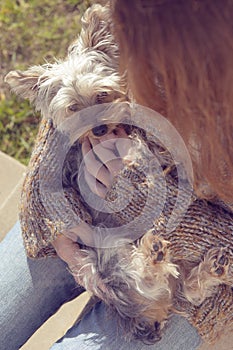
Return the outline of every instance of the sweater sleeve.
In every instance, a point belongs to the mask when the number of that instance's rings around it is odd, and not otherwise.
[[[56,192],[56,185],[54,189],[49,188],[48,194],[46,184],[42,187],[40,182],[48,180],[48,183],[52,184],[51,171],[56,171],[58,149],[59,137],[64,137],[63,135],[59,135],[54,127],[51,119],[43,119],[41,123],[31,158],[29,164],[21,193],[20,212],[20,220],[23,238],[25,247],[28,257],[35,258],[41,258],[47,256],[52,256],[56,255],[55,251],[51,243],[64,229],[68,228],[69,223],[75,218],[77,224],[82,220],[91,223],[91,216],[87,213],[80,200],[78,192],[72,187],[67,186],[61,191]]]
[[[178,175],[181,177],[174,162],[171,155],[168,150],[163,149],[159,143],[146,142],[137,134],[133,136],[133,145],[128,155],[123,161],[123,168],[115,178],[111,187],[106,196],[106,200],[117,221],[124,225],[130,224],[130,229],[136,229],[140,226],[143,231],[142,234],[152,227],[155,220],[160,217],[161,212],[166,213],[166,217],[169,217],[178,199],[180,203],[179,208],[182,212],[182,205],[189,204],[190,200],[193,200],[193,195],[189,185],[188,180],[184,177],[178,180]]]
[[[141,146],[135,149],[134,159],[130,162],[125,162],[125,166],[115,179],[112,187],[107,194],[106,198],[111,208],[115,208],[114,215],[124,224],[136,221],[136,225],[130,227],[138,226],[142,223],[142,234],[146,233],[146,221],[150,222],[153,227],[154,234],[160,235],[169,242],[170,251],[172,262],[179,265],[180,261],[189,266],[195,266],[204,259],[206,252],[213,247],[226,247],[228,251],[228,259],[233,259],[232,237],[233,237],[232,205],[227,206],[220,202],[213,203],[197,198],[185,183],[185,178],[178,179],[177,171],[172,165],[172,161],[160,159],[159,163],[161,167],[160,172],[156,172],[156,164],[147,147]],[[174,307],[180,314],[184,315],[195,328],[204,340],[210,342],[215,341],[225,328],[233,323],[233,291],[232,286],[222,284],[213,289],[213,295],[205,299],[202,304],[197,306],[189,302],[183,295],[181,287],[177,289],[173,299]],[[177,212],[182,214],[179,221],[173,221],[174,227],[167,231],[169,221]],[[160,215],[155,209],[163,202]],[[178,195],[180,207],[176,207]],[[179,187],[179,179],[184,186]],[[135,221],[137,216],[139,220]]]

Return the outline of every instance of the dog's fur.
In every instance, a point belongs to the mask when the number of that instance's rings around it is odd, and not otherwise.
[[[178,266],[172,261],[168,242],[156,234],[152,228],[142,238],[133,244],[127,240],[119,242],[119,247],[104,249],[87,248],[83,252],[83,268],[71,269],[75,276],[85,288],[91,291],[115,310],[127,334],[147,342],[152,343],[160,338],[160,331],[172,308],[172,300],[174,292],[177,288],[179,275],[181,276],[185,298],[195,304],[200,304],[206,297],[210,296],[215,286],[223,282],[228,284],[232,283],[232,278],[227,280],[227,275],[228,262],[223,250],[211,249],[201,263],[193,266],[187,272],[187,267]],[[6,79],[15,93],[31,101],[44,117],[51,117],[57,125],[77,111],[97,103],[111,102],[119,99],[126,100],[126,88],[124,79],[118,74],[118,48],[111,33],[109,14],[109,6],[93,5],[85,14],[82,20],[83,28],[77,41],[70,47],[67,58],[63,61],[32,67],[24,72],[17,71],[8,73]]]
[[[85,13],[82,19],[82,30],[80,35],[76,41],[69,47],[67,58],[63,61],[58,61],[52,64],[45,64],[41,66],[34,66],[24,72],[18,71],[12,71],[6,76],[5,80],[12,88],[15,93],[27,99],[46,117],[50,116],[57,125],[75,112],[98,103],[105,103],[113,101],[125,96],[125,83],[118,73],[118,47],[114,40],[110,30],[111,24],[109,20],[109,8],[99,5],[95,5]]]

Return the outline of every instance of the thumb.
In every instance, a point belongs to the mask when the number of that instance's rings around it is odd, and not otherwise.
[[[60,234],[52,244],[55,249],[58,256],[70,266],[75,265],[77,265],[79,258],[81,258],[82,253],[78,244],[67,237]]]

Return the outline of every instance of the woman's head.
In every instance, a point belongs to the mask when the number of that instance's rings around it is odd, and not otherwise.
[[[121,69],[126,70],[129,87],[136,101],[141,104],[154,109],[169,119],[181,134],[185,141],[193,160],[196,190],[200,192],[206,182],[212,191],[223,199],[232,202],[233,194],[233,26],[232,22],[233,2],[226,0],[112,0],[113,8],[113,15],[116,37],[119,42],[121,55]]]

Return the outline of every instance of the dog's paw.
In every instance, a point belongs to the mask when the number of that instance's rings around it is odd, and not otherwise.
[[[141,246],[144,253],[154,264],[171,261],[170,260],[169,255],[169,242],[163,239],[164,238],[155,233],[153,229],[146,232],[141,241]]]
[[[228,250],[227,249],[228,248],[221,248],[214,248],[209,251],[206,258],[206,261],[208,261],[210,265],[210,273],[215,277],[221,278],[224,281],[222,282],[227,281],[231,278],[233,284],[233,278],[232,263],[230,255]]]
[[[151,244],[150,251],[151,258],[154,263],[160,263],[164,261],[168,261],[169,259],[168,249],[169,243],[161,238],[157,236],[153,236],[153,238],[150,244]]]
[[[200,305],[206,298],[212,296],[216,291],[216,287],[222,284],[233,285],[233,270],[232,257],[228,249],[224,247],[219,248],[213,248],[209,250],[205,256],[203,261],[199,265],[195,267],[191,270],[189,275],[184,282],[184,293],[187,299],[191,302],[196,305]]]
[[[169,250],[170,243],[161,236],[160,236],[152,229],[148,231],[143,237],[140,242],[140,251],[143,255],[146,263],[147,268],[151,268],[151,271],[153,271],[154,275],[161,276],[161,279],[167,277],[165,276],[171,275],[176,278],[179,276],[178,266],[172,262],[171,253],[170,248]]]

